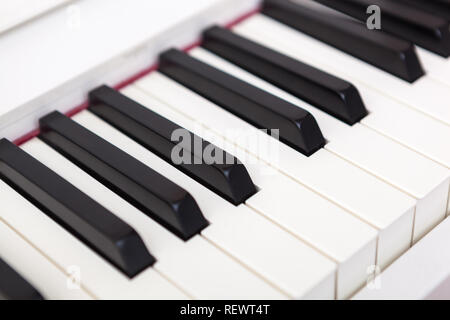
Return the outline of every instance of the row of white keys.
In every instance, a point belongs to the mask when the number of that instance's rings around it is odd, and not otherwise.
[[[363,78],[366,76],[367,68],[372,72],[378,73],[382,72],[360,61],[267,17],[260,15],[255,15],[232,29],[239,34],[320,69],[325,69],[335,75],[351,81],[356,84],[370,114],[361,120],[362,124],[416,151],[450,169],[450,149],[447,145],[450,140],[450,126],[441,121],[446,117],[437,118],[427,117],[422,109],[418,111],[387,96],[371,88]],[[425,92],[416,86],[413,91],[431,99],[426,103],[420,105],[425,106],[442,108],[433,100],[446,101],[441,92],[450,92],[446,86],[439,84],[433,87],[440,92]],[[392,88],[399,96],[405,94],[388,84],[388,89]],[[450,215],[450,202],[447,209],[447,215]],[[386,78],[391,79],[391,75],[385,74]],[[370,79],[370,71],[365,78]],[[450,109],[444,107],[445,113]],[[282,39],[292,39],[288,41]],[[404,86],[409,86],[405,82]]]
[[[307,110],[314,116],[328,142],[324,148],[374,175],[417,199],[415,218],[414,240],[415,242],[445,218],[447,210],[447,202],[449,194],[450,171],[446,168],[387,138],[364,126],[357,124],[350,126],[264,81],[213,54],[197,47],[189,53],[206,63]]]
[[[318,151],[310,157],[306,157],[294,150],[219,107],[159,73],[154,72],[135,83],[150,94],[169,105],[188,115],[220,135],[225,137],[230,141],[240,146],[282,172],[289,177],[344,208],[372,226],[380,230],[378,244],[377,263],[383,268],[410,247],[412,237],[415,200],[395,188],[388,185],[344,160],[323,149]],[[246,140],[244,135],[257,138],[258,143]],[[265,150],[271,152],[260,152],[260,146],[264,146]],[[278,155],[276,160],[273,155]]]
[[[134,86],[129,86],[121,92],[148,108],[228,152],[236,156],[244,164],[253,180],[259,188],[258,193],[247,200],[246,205],[269,219],[338,263],[337,280],[337,298],[346,298],[367,281],[367,269],[374,265],[376,252],[376,230],[335,205],[278,172],[252,156],[243,150],[239,149],[216,134],[200,125],[190,118],[151,97]]]
[[[359,300],[382,300],[391,299],[395,300],[400,299],[414,300],[429,299],[449,299],[450,271],[450,252],[445,245],[449,242],[450,226],[450,218],[448,218],[423,238],[418,243],[371,282],[371,284],[356,294],[352,299]]]
[[[291,235],[260,216],[244,205],[234,206],[214,193],[124,135],[89,112],[83,112],[73,117],[76,121],[144,163],[191,193],[208,221],[212,223],[201,233],[203,237],[244,265],[253,272],[292,298],[313,298],[334,299],[335,273],[336,266],[334,262],[321,255]],[[214,276],[222,278],[223,284],[218,283],[214,285],[211,280],[205,281],[205,288],[216,286],[224,290],[227,282],[230,290],[223,297],[239,297],[238,290],[242,294],[252,288],[250,280],[233,272],[231,268],[223,266],[221,270],[217,270]],[[205,252],[198,252],[196,256],[191,256],[191,260],[204,261]],[[246,298],[256,297],[262,293],[255,287],[253,292],[248,292]],[[199,271],[196,277],[192,277],[194,281],[203,281],[205,270]],[[213,292],[204,298],[218,297]],[[182,262],[169,261],[173,266]],[[152,249],[152,251],[158,260],[158,252]],[[243,284],[247,289],[239,288]]]
[[[233,30],[245,36],[255,39],[288,55],[296,54],[301,51],[313,58],[324,63],[322,67],[331,65],[330,70],[336,69],[344,73],[349,79],[354,78],[374,89],[378,92],[432,117],[450,126],[450,110],[446,104],[450,99],[450,91],[448,86],[427,76],[424,76],[412,84],[406,82],[349,55],[271,19],[257,14],[237,25]]]
[[[41,293],[44,299],[53,300],[90,300],[94,298],[86,291],[76,286],[76,283],[67,270],[61,270],[46,257],[23,238],[12,229],[0,218],[0,257],[26,280]],[[0,184],[0,188],[4,188],[4,186]]]
[[[130,295],[130,297],[150,299],[182,299],[188,297],[201,299],[242,298],[259,298],[268,299],[283,298],[284,296],[220,251],[200,236],[196,236],[185,242],[174,235],[114,193],[38,139],[34,139],[24,145],[23,149],[85,193],[90,195],[98,202],[134,228],[141,237],[149,250],[158,260],[152,268],[148,268],[131,280],[120,274],[115,270],[108,273],[114,273],[115,279],[108,279],[107,273],[97,272],[97,276],[103,275],[101,283],[97,283],[95,287],[115,298],[122,298],[121,295]],[[78,120],[95,127],[100,131],[107,125],[86,111],[76,116]],[[86,259],[86,263],[95,265],[93,261]],[[106,137],[110,141],[118,140],[112,137]]]
[[[450,140],[450,127],[439,121],[425,115],[373,90],[345,70],[339,70],[331,60],[320,59],[319,55],[314,54],[315,50],[320,50],[326,52],[329,48],[313,39],[308,38],[300,33],[268,18],[258,16],[256,20],[251,20],[236,27],[234,31],[246,37],[308,64],[354,83],[357,87],[370,113],[360,123],[437,162],[450,169],[450,148],[445,148],[445,142]],[[286,43],[268,37],[267,33],[262,33],[255,29],[255,24],[259,26],[276,30],[280,37],[289,37],[294,41]],[[327,127],[323,129],[331,130]]]
[[[165,279],[152,268],[148,268],[137,276],[132,281],[126,276],[73,236],[2,181],[0,181],[0,196],[2,204],[1,218],[19,234],[41,252],[60,269],[73,272],[74,281],[79,284],[81,288],[90,294],[93,298],[102,299],[186,299],[185,295]],[[50,162],[54,161],[54,167],[58,165],[57,157],[46,148],[41,141],[35,138],[23,146],[26,151],[31,151],[34,156],[38,155],[44,157],[50,155]]]

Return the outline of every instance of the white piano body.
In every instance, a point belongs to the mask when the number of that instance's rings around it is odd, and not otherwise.
[[[89,90],[101,84],[116,85],[153,66],[159,53],[170,47],[182,48],[193,44],[198,41],[201,30],[213,24],[227,24],[256,9],[259,1],[222,1],[212,0],[174,1],[147,1],[143,0],[121,1],[109,1],[105,0],[85,1],[71,1],[68,7],[57,8],[49,14],[2,34],[0,48],[2,53],[0,86],[5,95],[1,103],[0,126],[1,136],[14,139],[28,133],[30,128],[37,128],[37,119],[51,110],[66,112],[83,103]]]

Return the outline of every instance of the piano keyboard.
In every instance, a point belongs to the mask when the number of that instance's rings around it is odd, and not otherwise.
[[[89,62],[85,53],[71,65],[55,71],[29,92],[36,74],[6,95],[0,117],[0,299],[336,299],[427,298],[450,273],[448,255],[432,254],[448,240],[450,180],[450,61],[449,17],[438,6],[450,10],[448,3],[402,0],[394,5],[389,1],[373,1],[388,13],[385,31],[368,30],[363,22],[368,1],[284,0],[249,1],[217,0],[211,2],[196,0],[188,13],[179,7],[172,21],[165,21],[163,37],[142,29],[126,43],[122,38],[127,27],[116,35],[121,50],[127,50],[143,39],[152,39],[122,60],[105,53],[112,42],[108,38],[102,47],[100,37],[111,16],[86,40],[103,48]],[[81,11],[100,9],[117,15],[121,0],[114,7],[103,0],[76,1]],[[53,26],[61,17],[56,11],[36,22],[41,30]],[[156,5],[145,1],[132,0],[130,17]],[[374,291],[367,285],[380,271],[386,286]],[[5,34],[25,38],[33,23]],[[426,256],[430,282],[425,283],[420,259]],[[412,294],[406,287],[420,273],[421,277]],[[447,267],[432,269],[441,256]],[[10,40],[0,37],[0,49]],[[32,61],[32,73],[42,68]],[[180,50],[199,37],[202,41]],[[171,6],[158,2],[167,13]],[[97,19],[86,17],[90,27]]]

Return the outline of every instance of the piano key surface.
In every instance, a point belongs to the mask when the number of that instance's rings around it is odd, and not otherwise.
[[[302,186],[277,172],[242,149],[238,150],[219,136],[201,126],[183,113],[178,112],[133,86],[129,86],[121,91],[123,93],[165,117],[205,138],[211,139],[217,145],[239,155],[260,190],[245,202],[247,206],[313,247],[338,263],[337,282],[337,298],[343,298],[351,294],[365,282],[367,277],[367,268],[375,264],[376,248],[376,230],[354,217],[350,214]]]
[[[142,112],[152,110],[240,159],[259,190],[233,206],[211,185],[202,185],[197,177],[184,175],[155,149],[149,151],[133,132],[132,125],[118,131],[86,110],[73,119],[190,192],[210,224],[197,235],[181,240],[167,230],[167,225],[155,222],[134,206],[91,176],[36,138],[21,147],[137,230],[157,261],[127,283],[122,274],[96,252],[72,235],[6,184],[1,183],[2,197],[11,198],[14,208],[25,212],[21,219],[3,212],[0,223],[16,237],[6,238],[32,246],[23,246],[26,256],[16,257],[10,253],[8,260],[41,292],[36,276],[17,262],[35,256],[55,279],[70,278],[71,260],[79,261],[83,270],[92,266],[77,293],[65,292],[59,282],[41,290],[46,297],[159,299],[164,298],[236,298],[238,292],[240,298],[291,298],[300,299],[323,298],[348,298],[364,285],[371,270],[379,265],[383,269],[414,244],[444,219],[449,192],[450,142],[450,123],[442,102],[448,97],[448,60],[419,48],[417,54],[427,75],[410,84],[263,16],[257,14],[235,27],[233,31],[284,55],[290,59],[297,59],[355,86],[370,114],[348,125],[335,114],[328,114],[318,101],[303,102],[301,92],[296,97],[258,78],[258,69],[250,70],[255,76],[200,48],[190,50],[190,56],[233,75],[239,84],[243,80],[263,90],[274,101],[284,101],[302,108],[315,118],[326,140],[326,145],[308,158],[184,87],[191,87],[189,81],[180,85],[155,72],[121,91],[142,104]],[[417,263],[426,250],[422,248],[413,260],[407,254],[386,270],[391,283],[419,273],[415,268],[401,278],[395,264]],[[15,111],[2,119],[6,135],[15,132],[26,122],[17,120]],[[85,85],[81,91],[73,90],[57,108],[72,104],[87,92]],[[35,113],[31,107],[21,113],[27,120],[46,115],[48,108]],[[54,237],[51,242],[47,234],[33,230],[23,222],[25,217]],[[422,35],[401,33],[425,47]],[[252,100],[252,91],[246,91],[241,97]],[[438,247],[435,241],[427,241],[427,247]],[[206,74],[213,83],[218,74]],[[165,47],[152,52],[152,56],[164,51]],[[73,246],[75,251],[68,253],[63,250]],[[144,290],[149,284],[155,289],[150,292]],[[389,297],[390,286],[381,296]],[[106,275],[100,280],[94,276],[99,273]],[[207,91],[204,97],[215,100]],[[110,122],[104,113],[96,113]],[[0,258],[6,249],[0,246]],[[218,1],[210,8],[218,9]],[[121,106],[123,100],[113,98]]]
[[[173,183],[162,175],[143,164],[106,140],[99,137],[62,114],[55,112],[48,115],[40,120],[41,130],[39,138],[114,191],[152,218],[161,223],[182,239],[186,240],[198,233],[208,224],[195,201],[187,191]]]
[[[1,218],[0,225],[0,254],[4,260],[27,280],[42,294],[45,299],[52,300],[90,300],[94,298],[84,287],[78,286],[76,274],[71,274],[69,270],[61,269],[50,260],[40,251],[12,228]]]
[[[219,58],[205,52],[201,49],[193,49],[191,54],[215,66],[255,85],[309,111],[317,120],[328,142],[325,148],[361,168],[371,173],[380,179],[402,190],[407,194],[411,195],[417,199],[415,218],[414,242],[418,240],[427,232],[444,219],[446,215],[450,175],[449,170],[421,156],[407,148],[400,146],[391,140],[359,124],[352,126],[342,125],[339,120],[321,112],[317,112],[315,108],[264,82],[235,67]]]
[[[444,123],[439,123],[442,119],[435,119],[435,121],[424,116],[423,112],[419,110],[408,109],[408,104],[399,103],[398,99],[402,95],[387,85],[383,93],[367,85],[366,77],[358,76],[358,72],[351,72],[352,68],[356,68],[360,62],[355,60],[346,68],[339,68],[338,63],[330,63],[335,56],[328,48],[313,40],[303,36],[299,33],[260,15],[255,15],[234,28],[235,32],[254,40],[294,58],[300,59],[305,62],[319,68],[325,68],[335,75],[348,79],[356,84],[370,113],[361,122],[403,144],[450,168],[450,152],[441,144],[450,138],[450,132],[448,126]],[[288,43],[277,41],[279,34],[296,39],[295,43],[299,43],[298,47]],[[277,37],[267,41],[270,30],[274,30]],[[436,106],[431,102],[423,104],[423,108],[432,108]],[[269,31],[263,35],[257,29],[264,29],[264,25]],[[398,97],[394,98],[389,97],[391,89],[395,92]],[[321,55],[330,52],[330,59],[321,58]],[[301,50],[304,46],[313,48],[311,50]],[[449,92],[446,87],[444,92]],[[417,128],[424,128],[418,131]],[[254,28],[251,26],[259,26]]]
[[[255,87],[197,60],[178,50],[169,50],[161,55],[159,71],[202,96],[214,102],[221,107],[258,128],[270,130],[277,128],[280,140],[295,149],[308,156],[324,146],[325,141],[315,119],[306,111],[274,97],[266,92]]]
[[[314,60],[320,60],[323,64],[340,71],[347,76],[350,80],[354,78],[380,93],[434,118],[450,126],[450,112],[446,105],[450,94],[447,85],[430,78],[426,75],[412,84],[408,83],[340,51],[269,18],[261,15],[254,15],[232,29],[241,34],[290,56],[302,53],[307,56],[314,56]],[[304,51],[303,48],[310,48]]]
[[[25,279],[7,263],[0,258],[0,300],[43,300],[42,295]]]
[[[356,89],[352,84],[337,78],[321,70],[315,68],[237,35],[226,29],[216,26],[206,30],[203,34],[202,47],[234,63],[244,69],[289,92],[349,124],[354,124],[367,115],[367,111],[362,100]]]
[[[382,266],[387,265],[393,258],[409,248],[412,235],[412,224],[415,202],[412,198],[389,186],[327,151],[322,149],[309,157],[305,157],[298,152],[288,147],[211,103],[162,75],[156,72],[137,81],[137,85],[153,96],[196,119],[196,120],[230,141],[239,145],[254,155],[269,163],[289,177],[299,182],[337,204],[371,225],[383,231],[379,238],[378,263]],[[271,155],[258,152],[258,146],[233,136],[229,131],[250,134],[258,138],[268,150],[275,150],[278,155],[278,161],[271,161]],[[388,246],[384,241],[384,236],[388,237],[393,236]],[[346,181],[345,186],[340,182]]]
[[[268,221],[260,218],[256,213],[241,205],[237,207],[230,204],[157,157],[91,115],[86,113],[75,116],[80,122],[103,137],[108,139],[148,165],[155,168],[173,181],[190,190],[198,201],[201,208],[210,223],[209,227],[202,231],[202,235],[220,247],[227,253],[234,256],[258,274],[268,277],[269,282],[278,287],[282,287],[292,298],[302,298],[312,296],[328,298],[332,298],[334,294],[334,263],[321,256],[280,229],[274,226]],[[313,292],[318,283],[325,282],[326,290],[322,292]],[[308,278],[300,277],[307,274]]]
[[[372,282],[371,286],[365,288],[355,295],[352,299],[357,300],[395,300],[404,299],[408,300],[431,299],[448,299],[448,295],[439,296],[436,291],[441,283],[445,283],[449,276],[449,270],[450,256],[448,250],[442,250],[443,244],[448,242],[448,234],[450,230],[450,219],[447,219],[438,226],[432,232],[428,234],[404,255],[395,262]]]
[[[119,197],[40,141],[36,139],[26,144],[24,148],[81,189],[92,194],[96,194],[97,201],[108,208],[138,231],[149,249],[153,251],[157,261],[153,268],[147,269],[131,281],[135,286],[145,288],[153,284],[147,277],[156,273],[158,278],[167,279],[179,287],[192,298],[228,298],[233,297],[232,292],[239,291],[238,295],[242,298],[258,297],[267,299],[286,297],[266,284],[255,275],[242,267],[207,241],[198,235],[185,242],[174,235],[157,223]],[[108,127],[100,119],[88,114],[79,114],[75,118],[81,122],[83,118],[87,120],[84,124],[91,122],[96,127]],[[158,295],[158,288],[156,284],[154,291],[150,291],[144,295],[136,289],[129,289],[127,293],[142,299],[149,295],[155,294],[153,298],[164,299],[164,296]],[[112,282],[110,290],[113,297],[120,298],[113,289],[118,285]],[[144,154],[150,153],[136,144],[140,151],[144,151]],[[167,298],[175,294],[167,289]],[[111,128],[115,134],[121,136],[121,134]],[[116,140],[114,136],[109,136],[109,140]],[[226,277],[229,272],[234,277]],[[161,160],[161,164],[165,163]]]
[[[166,119],[149,110],[111,88],[103,86],[90,93],[90,105],[89,110],[139,143],[168,162],[172,163],[185,173],[217,193],[235,205],[240,204],[256,192],[255,187],[244,166],[233,156],[220,150],[215,150],[215,155],[221,158],[220,161],[211,161],[205,162],[203,158],[204,153],[215,147],[206,141],[199,141],[200,137],[194,135]],[[180,163],[173,163],[171,158],[175,154],[182,155]],[[179,134],[179,141],[173,140],[173,136]],[[196,148],[199,143],[201,148]]]
[[[411,83],[422,77],[424,73],[413,44],[386,33],[369,30],[366,25],[354,19],[349,19],[344,15],[321,5],[313,1],[265,0],[263,4],[262,13],[280,22],[319,40],[335,48],[385,71],[398,78]]]
[[[102,207],[90,197],[84,194],[22,150],[5,139],[0,141],[0,159],[2,166],[0,170],[0,178],[8,184],[51,218],[57,222],[81,241],[107,259],[130,278],[155,262],[154,258],[149,254],[139,236],[132,228]]]
[[[414,43],[444,57],[449,57],[450,53],[450,30],[449,22],[445,19],[414,7],[400,2],[395,2],[387,0],[346,0],[338,2],[330,0],[314,0],[315,2],[320,3],[350,16],[363,22],[367,21],[367,10],[371,5],[375,5],[379,7],[383,15],[382,30]]]

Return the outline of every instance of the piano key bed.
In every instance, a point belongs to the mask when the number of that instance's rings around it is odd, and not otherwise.
[[[414,249],[424,251],[422,243],[436,244],[448,228],[450,181],[450,82],[444,80],[442,70],[450,70],[446,49],[450,41],[445,34],[439,40],[409,31],[416,26],[394,27],[404,18],[395,6],[389,16],[396,24],[373,37],[353,10],[367,1],[348,1],[349,8],[325,1],[264,1],[257,10],[223,27],[224,23],[204,28],[201,41],[184,49],[159,50],[158,63],[113,87],[106,85],[91,87],[87,102],[74,109],[39,111],[39,129],[13,142],[7,133],[0,144],[0,299],[334,299],[401,297],[401,292],[386,291],[372,292],[364,285],[380,271],[393,283],[396,278],[405,285],[414,272],[399,273],[406,260],[419,261]],[[424,18],[446,23],[431,4]],[[413,298],[426,298],[437,286],[425,285]],[[441,280],[450,275],[450,271],[438,269],[433,277]],[[335,30],[335,34],[318,32],[317,25]],[[417,44],[432,52],[416,50]],[[430,261],[437,258],[428,252]]]

